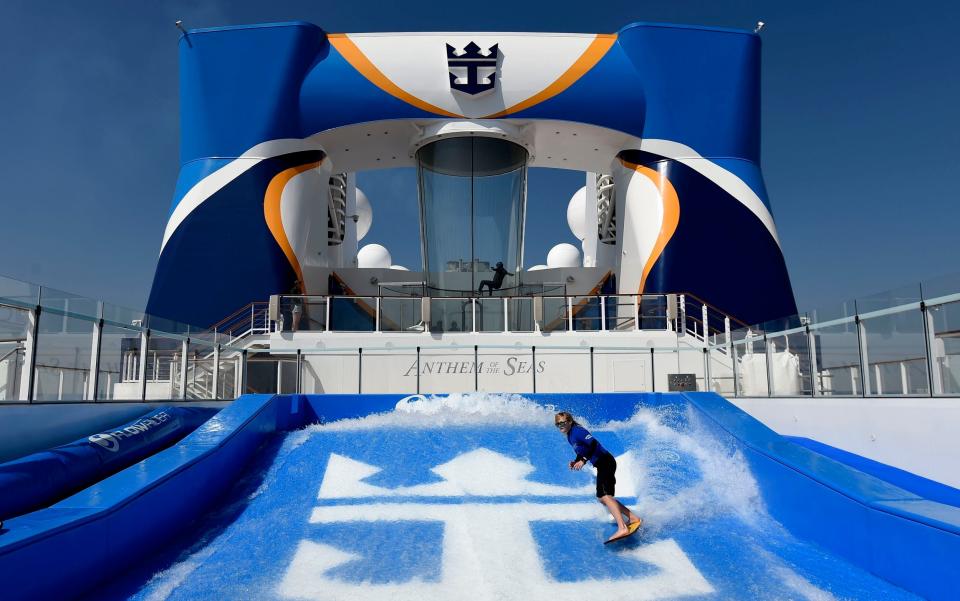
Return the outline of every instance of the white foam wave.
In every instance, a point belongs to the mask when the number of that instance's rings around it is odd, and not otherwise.
[[[340,420],[321,426],[322,431],[345,431],[384,428],[414,428],[419,429],[442,428],[454,426],[474,426],[492,424],[505,424],[520,426],[542,426],[551,424],[555,412],[552,407],[540,405],[518,394],[468,393],[438,396],[414,395],[399,400],[393,411],[366,416],[361,418]]]

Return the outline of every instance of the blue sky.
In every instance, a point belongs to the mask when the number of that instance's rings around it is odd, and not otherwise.
[[[763,33],[763,170],[799,306],[806,310],[960,269],[960,195],[957,191],[960,89],[956,33],[960,25],[960,4],[872,2],[504,2],[227,2],[60,2],[4,0],[5,29],[0,39],[0,176],[4,185],[3,216],[0,220],[0,273],[137,308],[145,304],[178,170],[178,80],[176,19],[192,27],[303,19],[335,32],[427,30],[612,32],[632,21],[658,21],[751,28],[759,18],[768,24]],[[360,178],[375,210],[374,225],[364,242],[385,243],[397,262],[415,268],[419,260],[415,191],[410,174],[392,173]],[[528,229],[527,264],[541,263],[552,244],[573,240],[564,219],[567,198],[583,183],[579,173],[561,172],[531,175],[531,211],[545,211],[544,222]],[[739,257],[725,256],[721,245],[705,249],[705,260],[734,270]],[[410,223],[409,233],[397,233],[399,223]]]

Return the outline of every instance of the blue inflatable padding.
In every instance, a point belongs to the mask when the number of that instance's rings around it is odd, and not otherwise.
[[[954,506],[960,507],[960,490],[889,465],[804,437],[784,436],[790,441],[863,472],[874,476],[929,500]]]
[[[0,519],[7,519],[45,507],[148,456],[180,439],[196,427],[210,415],[210,410],[193,408],[163,407],[151,411],[134,420],[108,431],[98,433],[59,447],[36,453],[0,465]]]

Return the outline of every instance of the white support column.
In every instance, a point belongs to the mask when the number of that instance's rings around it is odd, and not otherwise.
[[[686,318],[685,295],[681,294],[679,297],[679,326],[677,329],[678,336],[684,336],[686,333]]]
[[[381,329],[381,297],[377,296],[375,300],[375,331],[380,333]]]
[[[600,302],[600,330],[605,332],[607,330],[606,317],[606,297],[602,295],[599,296]]]
[[[640,331],[640,312],[639,307],[641,299],[640,295],[633,295],[634,322],[635,326],[633,331]]]
[[[238,396],[242,396],[245,392],[247,387],[247,350],[243,350],[238,358],[237,375],[237,392]]]
[[[707,307],[704,303],[701,307],[702,308],[701,313],[703,333],[703,337],[705,342],[709,340],[709,332],[708,311]]]
[[[811,395],[815,397],[821,394],[820,388],[818,384],[819,380],[818,373],[819,369],[816,358],[816,338],[814,332],[810,330],[808,324],[807,328],[808,344],[808,350],[810,370],[811,386]]]
[[[180,380],[180,398],[185,400],[187,397],[187,387],[188,377],[187,379],[188,363],[189,338],[182,341],[181,348]]]
[[[583,267],[596,267],[599,242],[598,237],[597,178],[597,173],[586,172],[585,185],[586,202],[584,204],[585,213],[583,217],[586,228],[586,237],[581,243],[581,248],[583,252]]]
[[[36,372],[37,342],[39,330],[39,318],[42,310],[38,304],[36,307],[28,312],[26,333],[26,337],[24,343],[24,362],[21,373],[21,377],[19,389],[19,400],[24,401],[33,401]]]
[[[566,299],[567,303],[568,315],[568,331],[574,331],[574,327],[573,307],[572,298],[568,296]]]
[[[221,348],[216,335],[215,334],[214,341],[212,377],[213,381],[212,386],[212,398],[215,399],[219,398],[219,393],[221,389],[219,384],[220,378],[220,358]]]
[[[503,330],[504,334],[509,332],[509,308],[508,297],[503,297],[503,315],[504,321]]]
[[[98,318],[94,323],[92,335],[91,356],[89,375],[87,380],[88,386],[86,393],[86,399],[96,401],[99,378],[100,355],[102,340],[102,333],[104,322],[102,318],[103,312],[103,304],[101,301],[98,305]]]
[[[774,397],[774,385],[773,378],[772,359],[773,353],[772,344],[767,339],[765,332],[763,336],[764,341],[765,353],[768,397]]]
[[[923,321],[925,338],[928,378],[931,394],[935,395],[939,395],[943,394],[943,385],[942,364],[937,356],[936,331],[934,317],[929,308],[925,303],[921,303],[921,312]]]
[[[471,297],[472,326],[472,333],[477,333],[477,300],[475,297]]]
[[[140,389],[139,394],[140,400],[145,400],[147,384],[146,379],[146,369],[148,358],[147,352],[148,348],[150,333],[149,328],[141,330],[140,346],[138,380]]]
[[[900,371],[901,383],[902,394],[905,395],[909,394],[908,374],[905,363],[902,360],[899,364]]]
[[[873,365],[874,369],[873,368],[876,387],[875,394],[879,395],[883,394],[883,391],[881,375],[881,367],[879,363]]]
[[[868,370],[869,370],[869,360],[867,344],[867,334],[863,323],[859,316],[855,316],[855,323],[857,328],[860,369],[861,390],[863,396],[867,396],[871,394],[870,382]]]
[[[325,306],[325,331],[330,333],[331,329],[331,312],[332,296],[327,296]]]

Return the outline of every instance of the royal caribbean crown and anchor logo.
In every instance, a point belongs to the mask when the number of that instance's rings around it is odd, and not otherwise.
[[[491,45],[486,54],[481,53],[481,47],[472,41],[459,53],[453,45],[446,44],[450,89],[474,96],[493,90],[496,84],[496,72],[499,55],[498,44]]]

